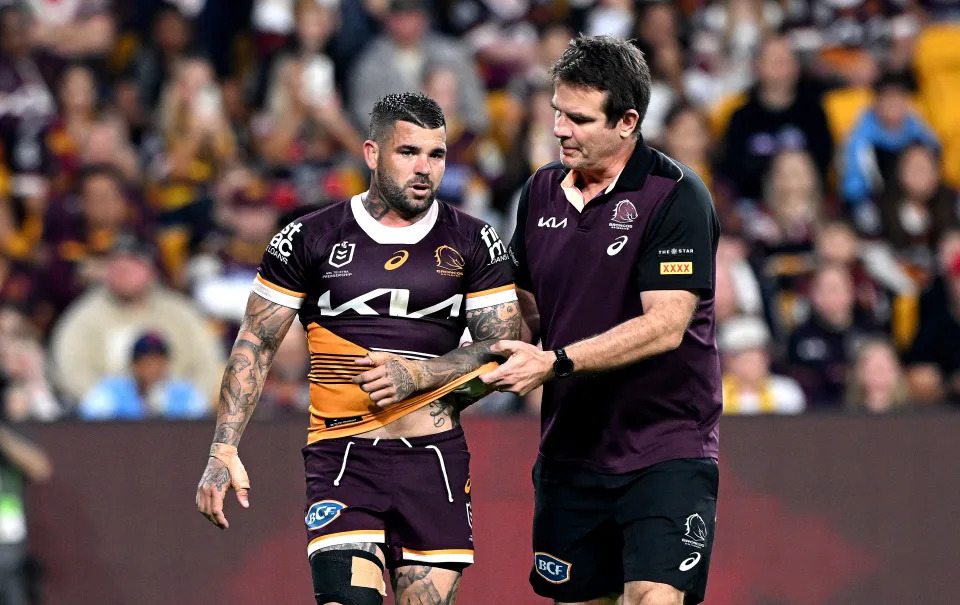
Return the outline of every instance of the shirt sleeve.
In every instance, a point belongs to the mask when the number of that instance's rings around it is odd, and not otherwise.
[[[532,286],[527,259],[525,240],[525,234],[529,202],[529,190],[533,176],[531,176],[521,189],[518,205],[515,230],[509,246],[509,255],[513,265],[515,282],[517,286],[525,290],[531,290]]]
[[[507,302],[517,300],[509,258],[506,246],[492,226],[485,223],[475,237],[468,260],[467,287],[465,310],[469,311]]]
[[[291,223],[273,237],[264,254],[253,284],[253,292],[270,301],[289,308],[300,309],[306,296],[306,279],[308,262],[302,222],[298,220]]]
[[[638,286],[641,291],[658,290],[694,290],[713,291],[715,254],[719,237],[719,224],[709,192],[699,179],[686,172],[653,217],[646,235],[646,244],[637,261],[637,272]]]

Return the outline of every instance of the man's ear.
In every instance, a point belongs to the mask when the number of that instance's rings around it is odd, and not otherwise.
[[[378,143],[373,140],[366,140],[363,147],[363,151],[366,164],[369,170],[375,171],[377,164],[380,151]]]
[[[621,118],[618,124],[618,131],[621,138],[625,139],[634,136],[636,131],[640,128],[640,120],[639,113],[633,109],[628,109]]]

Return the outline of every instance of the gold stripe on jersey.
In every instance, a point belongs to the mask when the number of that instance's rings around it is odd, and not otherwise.
[[[515,289],[515,285],[511,283],[507,285],[502,286],[477,292],[469,293],[465,295],[467,299],[484,296],[490,295]]]
[[[323,439],[351,436],[377,429],[407,415],[444,396],[476,377],[496,368],[499,364],[492,362],[452,382],[431,391],[414,396],[385,408],[379,407],[350,379],[370,368],[356,366],[354,362],[367,355],[370,351],[336,335],[314,322],[307,326],[307,335],[311,364],[308,380],[310,384],[310,425],[308,433],[308,444]]]

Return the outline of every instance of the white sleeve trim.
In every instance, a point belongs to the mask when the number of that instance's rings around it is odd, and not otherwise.
[[[297,297],[282,293],[268,287],[258,280],[255,279],[252,288],[253,292],[266,299],[274,303],[293,309],[300,309],[304,301],[303,297]]]
[[[465,310],[468,311],[482,308],[517,300],[517,296],[515,288],[487,295],[469,298],[466,299]]]

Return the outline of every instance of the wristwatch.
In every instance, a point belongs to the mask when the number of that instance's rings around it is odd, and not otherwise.
[[[564,378],[570,376],[574,370],[574,362],[566,354],[564,348],[555,349],[554,351],[556,359],[553,365],[554,374],[559,378]]]

